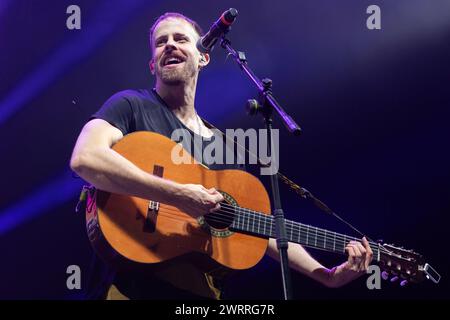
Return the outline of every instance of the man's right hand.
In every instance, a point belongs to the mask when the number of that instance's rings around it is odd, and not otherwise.
[[[216,211],[220,209],[220,202],[224,200],[223,195],[214,188],[207,189],[203,186],[198,184],[184,184],[181,189],[176,206],[181,210],[187,213],[191,216],[195,218],[202,216],[210,212]]]

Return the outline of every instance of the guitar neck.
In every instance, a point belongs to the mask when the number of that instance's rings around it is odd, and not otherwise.
[[[360,239],[343,234],[304,224],[289,220],[285,220],[286,230],[286,234],[289,241],[303,245],[303,246],[335,253],[345,254],[345,248],[349,241],[361,241]],[[256,236],[267,238],[276,238],[276,232],[275,219],[272,215],[267,215],[247,209],[236,207],[235,210],[236,215],[234,220],[230,227],[230,230],[240,232],[249,233]],[[378,243],[372,242],[368,242],[373,252],[374,260],[380,261],[380,248]]]

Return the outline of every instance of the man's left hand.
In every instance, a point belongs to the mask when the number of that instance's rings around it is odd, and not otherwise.
[[[371,262],[373,257],[373,253],[368,241],[364,236],[362,239],[362,243],[355,241],[350,241],[345,250],[348,255],[348,260],[344,263],[339,266],[333,268],[330,272],[330,286],[335,287],[339,287],[353,280],[366,273],[367,270]]]

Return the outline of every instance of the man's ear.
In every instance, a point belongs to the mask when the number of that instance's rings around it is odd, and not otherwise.
[[[152,75],[155,75],[155,67],[154,63],[155,65],[153,58],[149,61],[149,67]]]
[[[210,55],[207,53],[202,53],[199,55],[201,55],[199,63],[200,67],[202,68],[209,64],[210,60]]]

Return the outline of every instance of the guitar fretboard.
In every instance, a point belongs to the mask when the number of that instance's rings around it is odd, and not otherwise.
[[[285,220],[286,230],[286,234],[289,241],[300,244],[304,246],[326,251],[345,254],[345,247],[351,241],[356,241],[361,242],[361,239],[320,228],[296,222],[289,220]],[[233,231],[240,231],[267,238],[276,238],[276,233],[275,217],[268,215],[247,209],[235,207],[235,217],[229,229]],[[373,252],[375,260],[379,261],[380,253],[379,244],[372,242],[368,242]]]

